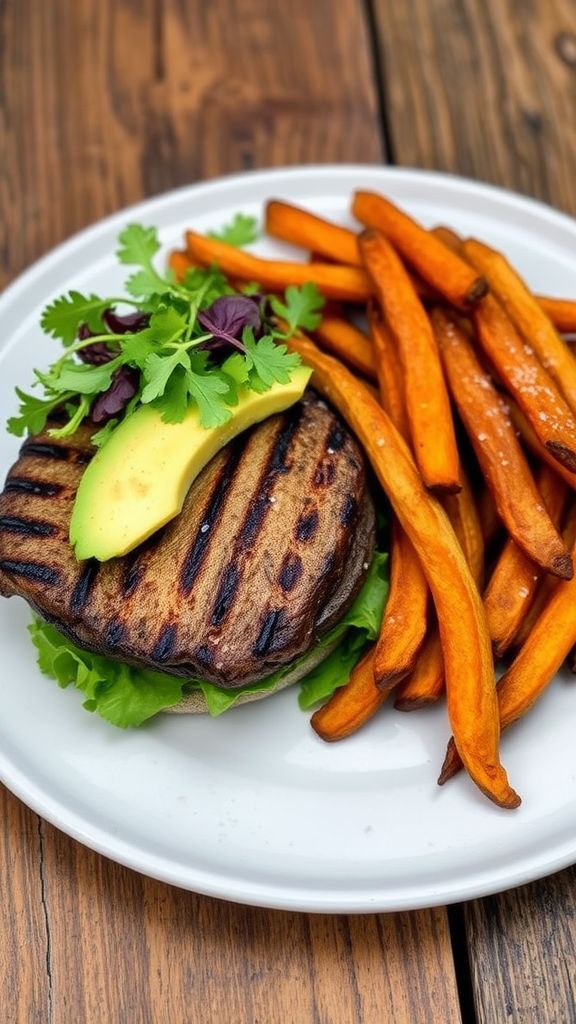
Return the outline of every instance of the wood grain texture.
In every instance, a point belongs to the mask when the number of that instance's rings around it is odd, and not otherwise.
[[[47,968],[48,958],[48,938],[45,911],[42,854],[39,819],[0,786],[0,884],[2,895],[0,902],[0,990],[3,994],[1,1017],[8,1024],[27,1022],[31,1024],[45,1024],[50,1014],[50,982]]]
[[[576,212],[574,111],[576,106],[576,9],[573,0],[433,0],[405,0],[401,3],[373,0],[392,154],[395,163],[446,170],[485,180],[536,196],[572,213]]]
[[[79,0],[73,4],[57,0],[4,0],[0,7],[0,132],[3,158],[0,164],[0,197],[4,214],[0,227],[0,257],[4,281],[52,245],[84,225],[143,196],[227,172],[270,165],[351,160],[375,162],[382,156],[366,31],[362,11],[356,0],[342,2],[297,0],[286,6],[271,0],[193,0]]]
[[[469,904],[466,909],[470,960],[472,965],[476,1008],[479,1024],[572,1024],[576,1019],[576,868],[571,869],[517,890]]]
[[[294,0],[287,6],[271,0],[44,0],[1,0],[0,5],[0,269],[3,284],[51,246],[82,226],[146,195],[220,173],[267,165],[330,161],[376,162],[383,156],[366,23],[358,0]],[[288,1021],[327,1024],[374,1024],[383,1020],[458,1024],[460,1016],[446,914],[443,910],[367,918],[311,916],[247,909],[175,890],[130,872],[78,846],[2,792],[0,979],[13,1001],[3,1020],[65,1024],[161,1024],[165,1022],[273,1024]]]
[[[301,1024],[375,1024],[383,1020],[409,1024],[422,1020],[460,1024],[451,971],[451,951],[445,911],[370,917],[316,916],[246,908],[179,891],[141,877],[74,844],[46,825],[45,889],[52,948],[52,1004],[54,1021],[88,1020],[92,1022],[114,1020],[114,1024],[154,1024],[170,1020],[195,1024],[294,1022]]]

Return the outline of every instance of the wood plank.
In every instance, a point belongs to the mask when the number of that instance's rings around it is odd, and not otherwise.
[[[219,1024],[223,1021],[283,1021],[373,1024],[388,1019],[398,1024],[413,1024],[416,1020],[460,1024],[460,1015],[454,993],[450,942],[444,910],[362,917],[310,915],[247,908],[186,893],[140,877],[76,845],[46,825],[47,901],[54,961],[52,994],[55,1020],[79,1019],[92,1021],[139,1022],[186,1019],[187,1024]]]
[[[406,0],[401,3],[373,0],[393,159],[395,163],[457,172],[534,195],[572,213],[576,212],[574,111],[576,104],[576,36],[574,32],[574,4],[569,0],[533,0],[529,3],[505,0]]]
[[[58,241],[88,223],[143,196],[219,174],[253,167],[299,163],[356,160],[373,163],[382,157],[364,21],[355,0],[332,5],[331,0],[297,0],[285,7],[272,0],[219,0],[218,4],[172,0],[83,0],[63,7],[59,0],[14,0],[0,6],[0,29],[6,51],[1,65],[0,122],[3,138],[0,195],[5,216],[0,226],[0,249],[4,281]]]
[[[8,1024],[27,1022],[31,1024],[43,1024],[50,1019],[50,980],[46,969],[49,951],[46,925],[41,858],[40,823],[38,817],[0,786],[0,889],[2,896],[0,903],[0,990],[3,994],[2,1019]]]
[[[277,3],[272,0],[219,0],[218,5],[188,0],[81,0],[64,6],[57,0],[11,0],[0,6],[0,37],[3,41],[0,98],[0,252],[4,282],[69,233],[142,196],[214,174],[274,164],[347,160],[376,162],[382,155],[366,28],[361,7],[355,0]],[[421,1020],[460,1022],[447,919],[445,911],[373,917],[316,917],[248,909],[181,892],[140,877],[80,847],[48,825],[41,825],[43,864],[40,876],[37,819],[6,795],[4,854],[1,865],[6,920],[0,946],[6,953],[0,972],[10,991],[18,984],[18,1020],[47,1019],[46,998],[50,997],[53,1021],[141,1022],[185,1019],[189,1022],[302,1020],[372,1024],[386,1016],[400,1024]],[[27,965],[13,962],[26,941]]]
[[[466,915],[476,1008],[479,1024],[492,1024],[496,1021],[511,1024],[572,1024],[576,1019],[576,867],[549,878],[499,896],[468,904]]]

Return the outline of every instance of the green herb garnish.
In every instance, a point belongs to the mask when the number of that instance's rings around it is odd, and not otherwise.
[[[256,241],[259,236],[258,222],[255,217],[247,215],[238,212],[234,217],[231,222],[223,226],[220,230],[207,232],[208,237],[222,241],[239,248],[250,244]]]
[[[102,297],[73,290],[49,303],[41,317],[42,330],[64,345],[64,352],[47,371],[35,370],[37,395],[16,389],[20,404],[19,414],[8,420],[8,431],[18,436],[42,431],[50,414],[57,408],[67,414],[63,424],[52,430],[60,437],[70,436],[87,417],[100,428],[93,436],[94,445],[106,443],[115,427],[141,404],[154,404],[166,422],[181,422],[190,406],[198,407],[201,424],[210,429],[230,419],[240,385],[260,393],[279,383],[287,383],[300,358],[282,343],[300,328],[313,329],[319,322],[323,299],[313,284],[287,288],[284,300],[262,298],[255,283],[237,293],[217,267],[189,269],[181,283],[175,281],[172,272],[160,273],[154,262],[161,246],[155,228],[132,224],[119,233],[118,262],[135,269],[126,282],[126,296]],[[240,214],[216,236],[239,246],[255,239],[256,219]],[[286,323],[286,330],[281,332],[266,312],[269,308]]]

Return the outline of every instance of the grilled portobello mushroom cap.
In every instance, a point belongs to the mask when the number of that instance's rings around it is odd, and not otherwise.
[[[356,441],[336,414],[311,391],[301,401],[283,414],[275,415],[238,437],[214,458],[193,483],[180,515],[129,555],[101,564],[94,560],[77,562],[67,536],[78,482],[91,456],[91,429],[84,425],[66,442],[56,441],[46,432],[25,441],[0,498],[0,594],[22,596],[39,615],[85,649],[186,678],[204,678],[230,690],[260,680],[304,653],[343,616],[359,589],[374,550],[374,509],[367,487],[365,461]]]

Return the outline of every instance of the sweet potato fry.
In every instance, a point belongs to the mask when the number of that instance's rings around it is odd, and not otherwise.
[[[485,480],[491,491],[500,516],[517,545],[542,568],[564,578],[570,578],[572,574],[571,559],[544,506],[508,416],[505,405],[479,364],[471,343],[449,311],[437,308],[432,313],[432,321],[451,391],[479,461]]]
[[[572,413],[576,414],[576,360],[569,348],[561,338],[534,296],[525,283],[501,253],[474,239],[468,239],[463,250],[474,266],[482,272],[489,284],[492,293],[498,298],[511,320],[526,342],[534,351],[562,394]]]
[[[484,595],[484,603],[490,635],[496,657],[502,657],[512,643],[535,596],[542,576],[542,570],[509,538],[503,548]],[[538,490],[556,528],[560,527],[568,495],[568,487],[555,472],[544,464],[539,467],[536,478]]]
[[[549,318],[560,333],[567,334],[576,334],[576,301],[540,295],[536,296],[539,305],[543,311]]]
[[[511,666],[500,679],[497,688],[500,722],[503,731],[525,714],[543,693],[576,642],[576,577],[569,581],[556,582],[552,593],[533,626],[530,633]],[[455,742],[451,738],[438,782],[442,785],[458,772],[462,764]]]
[[[405,397],[405,389],[402,366],[395,341],[380,309],[375,300],[370,300],[367,309],[369,332],[373,349],[381,403],[387,414],[406,442],[410,445],[410,428]]]
[[[361,261],[357,241],[357,236],[354,231],[330,222],[302,208],[280,200],[269,200],[266,205],[265,214],[265,230],[274,237],[324,256],[339,263],[361,266]]]
[[[491,648],[480,597],[448,519],[440,504],[427,492],[407,446],[385,412],[360,381],[336,360],[322,352],[307,339],[299,336],[290,340],[289,345],[314,371],[314,384],[339,410],[363,446],[379,481],[387,494],[399,520],[415,547],[432,593],[438,616],[445,662],[449,715],[460,753],[471,776],[482,791],[499,805],[508,808],[518,806],[519,798],[510,785],[498,755],[499,730]]]
[[[445,688],[443,655],[437,625],[431,628],[421,649],[413,672],[399,687],[395,703],[397,709],[405,711],[414,710],[436,701],[442,694]],[[481,590],[484,574],[484,540],[479,516],[470,483],[466,475],[462,472],[462,489],[459,494],[445,497],[443,503],[455,532],[478,589]]]
[[[316,329],[315,336],[322,347],[335,355],[356,371],[372,380],[376,380],[376,362],[372,343],[365,333],[341,316],[324,315],[320,324]]]
[[[394,705],[397,710],[406,712],[416,710],[436,702],[443,694],[445,690],[445,671],[440,636],[436,623],[430,629],[419,653],[415,668],[411,675],[401,683],[397,690]]]
[[[550,376],[534,353],[523,341],[506,312],[497,300],[489,294],[472,314],[479,342],[505,387],[515,399],[527,418],[540,441],[558,461],[572,471],[576,471],[576,423],[569,407]],[[472,256],[474,252],[466,241],[463,247],[467,257]]]
[[[186,236],[187,250],[190,258],[204,266],[209,266],[213,263],[217,264],[224,273],[242,280],[258,281],[265,289],[282,290],[290,285],[300,285],[312,281],[325,296],[351,302],[365,302],[373,290],[368,275],[361,268],[342,265],[318,263],[302,263],[264,259],[221,241],[209,238],[188,230]]]
[[[374,715],[385,701],[387,695],[376,687],[374,679],[374,648],[370,648],[355,667],[347,684],[337,689],[327,703],[313,713],[311,720],[312,727],[323,740],[329,742],[342,739],[354,733]]]
[[[558,332],[562,334],[576,334],[576,300],[572,300],[541,295],[535,295],[535,299],[542,311],[552,323]],[[444,225],[438,225],[431,229],[432,234],[440,241],[454,252],[461,256],[462,251],[463,239],[451,228]],[[488,283],[492,290],[496,290],[487,278]]]
[[[173,250],[169,253],[168,261],[168,265],[174,274],[176,281],[181,283],[187,270],[194,265],[193,261],[189,258],[187,251]]]
[[[478,508],[484,541],[485,548],[489,547],[495,540],[502,527],[502,523],[498,514],[495,503],[489,488],[484,487],[478,499]]]
[[[391,558],[390,589],[380,633],[375,649],[374,670],[376,683],[385,693],[413,670],[425,636],[427,624],[428,586],[417,555],[410,540],[398,521],[394,519],[391,534]],[[404,439],[408,440],[408,422],[403,391],[402,371],[392,338],[376,306],[373,302],[369,307],[369,325],[377,362],[381,404]]]
[[[448,248],[455,253],[459,255],[461,250],[463,239],[450,227],[443,225],[438,225],[431,229],[431,233]]]
[[[391,532],[390,559],[390,589],[375,653],[374,672],[377,685],[383,692],[387,692],[413,671],[425,637],[427,624],[428,586],[417,555],[411,542],[400,524],[394,519]]]
[[[525,614],[513,640],[514,648],[521,648],[529,637],[535,624],[544,608],[547,604],[557,584],[557,580],[550,576],[545,576],[541,580],[537,589],[536,594],[530,607]],[[564,541],[567,547],[572,548],[576,540],[576,512],[572,507],[562,533]]]
[[[459,494],[444,496],[442,502],[455,532],[477,587],[481,591],[483,586],[485,563],[485,548],[482,527],[472,487],[463,468],[461,472],[462,489]]]
[[[385,198],[375,193],[359,191],[355,193],[352,210],[357,219],[368,228],[377,229],[383,233],[409,265],[417,271],[421,277],[458,309],[465,311],[474,306],[487,292],[487,285],[484,279],[430,232],[425,229]]]
[[[373,281],[384,316],[397,343],[403,368],[405,395],[413,447],[418,464],[426,485],[437,493],[450,493],[460,490],[459,461],[449,399],[436,342],[427,315],[397,254],[382,234],[377,231],[366,231],[360,237],[359,246],[364,263]]]
[[[548,602],[555,588],[558,584],[558,580],[554,577],[549,575],[545,575],[539,579],[539,584],[531,604],[527,609],[523,618],[513,638],[511,646],[516,650],[521,649],[524,644],[531,633],[534,626],[544,608]]]
[[[526,447],[541,461],[545,463],[573,489],[576,489],[576,475],[558,462],[540,442],[526,418],[514,401],[508,397],[507,404],[512,422],[517,433]]]

